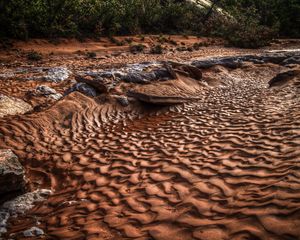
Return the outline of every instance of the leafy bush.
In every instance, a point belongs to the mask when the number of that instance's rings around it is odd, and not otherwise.
[[[142,44],[133,44],[135,45],[131,45],[130,48],[130,52],[133,53],[143,52],[145,48],[146,47]]]
[[[153,54],[162,54],[163,52],[163,47],[159,44],[152,46],[150,50],[150,53]]]
[[[86,54],[88,58],[96,58],[97,54],[94,52],[87,52]]]
[[[125,0],[53,0],[49,1],[43,0],[11,0],[7,1],[0,1],[0,36],[27,39],[30,37],[48,37],[52,38],[59,37],[68,37],[86,35],[103,36],[101,35],[129,34],[171,32],[178,33],[184,30],[194,29],[201,14],[195,14],[203,11],[192,3],[169,0]]]
[[[226,32],[225,39],[227,39],[230,46],[232,46],[244,48],[257,48],[266,46],[270,44],[275,34],[274,30],[271,29],[265,26],[255,25],[257,24],[250,25],[245,28],[244,26],[238,23],[235,23],[228,28],[228,32]]]
[[[42,54],[39,53],[35,51],[32,51],[28,53],[26,57],[27,57],[28,60],[33,61],[38,61],[42,60]]]
[[[277,26],[281,34],[296,37],[300,36],[299,26],[300,22],[299,16],[300,6],[300,0],[218,0],[219,6],[225,9],[225,14],[220,14],[212,10],[210,17],[206,18],[209,10],[197,7],[192,1],[178,0],[66,0],[12,0],[6,1],[2,0],[0,4],[0,37],[4,37],[26,39],[34,37],[47,37],[52,38],[59,37],[106,36],[115,35],[155,33],[168,34],[191,34],[217,36],[229,35],[231,43],[240,45],[239,39],[246,35],[251,43],[250,35],[265,32],[259,39],[270,36],[273,26]],[[252,7],[256,10],[256,21],[251,20],[248,24],[243,10]],[[231,16],[237,20],[224,27],[224,20],[227,16]],[[239,32],[236,36],[227,34],[235,33],[235,30]],[[259,43],[253,45],[262,45],[260,39]],[[266,26],[270,29],[264,28],[259,26]],[[240,11],[236,11],[237,6]]]
[[[256,10],[257,18],[259,25],[267,26],[272,29],[275,27],[279,32],[280,36],[300,37],[300,27],[299,29],[300,21],[300,0],[221,0],[220,6],[226,10],[226,11],[235,16],[239,15],[237,8],[244,12],[245,9],[253,8]]]
[[[118,46],[124,46],[126,44],[126,40],[123,40],[121,41],[114,37],[110,36],[109,35],[109,39],[111,42],[112,43]]]
[[[259,22],[259,16],[255,8],[251,7],[247,8],[243,10],[239,7],[240,8],[236,8],[236,13],[234,14],[234,18],[228,19],[223,26],[223,37],[228,41],[229,45],[244,48],[257,48],[265,46],[269,44],[276,35],[277,31],[275,25],[273,28],[262,25]]]

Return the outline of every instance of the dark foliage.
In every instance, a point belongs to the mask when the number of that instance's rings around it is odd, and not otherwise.
[[[145,48],[145,45],[141,44],[132,44],[134,45],[130,45],[130,52],[132,53],[136,53],[143,52]]]
[[[159,44],[156,45],[151,47],[150,52],[152,54],[162,54],[163,52],[163,47]]]
[[[166,34],[190,34],[225,37],[233,45],[247,47],[257,47],[265,45],[278,31],[281,36],[300,37],[300,0],[214,0],[214,8],[200,8],[190,1],[180,0],[30,0],[12,0],[6,1],[0,0],[0,38],[12,38],[25,39],[37,37],[44,37],[52,39],[60,37],[77,37],[81,39],[90,36],[104,36],[151,33]],[[130,38],[128,41],[120,42],[116,40],[115,45],[131,44]],[[169,42],[167,38],[160,38],[161,43]],[[215,10],[221,7],[223,12]]]
[[[260,17],[258,13],[257,14],[257,9],[252,6],[244,9],[241,5],[237,4],[231,11],[233,17],[226,19],[222,25],[222,30],[220,30],[224,38],[228,40],[229,45],[244,48],[257,48],[262,47],[268,45],[277,34],[278,30],[276,25],[270,26],[262,25],[259,21]]]
[[[271,29],[275,27],[279,32],[280,36],[291,37],[300,37],[300,0],[221,0],[220,6],[230,13],[235,12],[234,16],[242,14],[237,12],[237,8],[243,11],[249,9],[253,8],[256,10],[257,22],[260,25],[266,26]]]
[[[42,56],[39,52],[34,51],[30,51],[27,55],[27,59],[30,61],[38,61],[42,60],[43,57]]]
[[[183,1],[162,0],[55,0],[14,0],[6,1],[0,0],[0,36],[24,39],[35,37],[46,37],[50,38],[61,37],[86,36],[90,35],[94,36],[120,34],[157,33],[178,33],[184,31],[199,31],[199,24],[203,11],[192,3],[188,3]]]

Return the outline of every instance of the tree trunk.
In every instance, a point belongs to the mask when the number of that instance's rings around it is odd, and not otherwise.
[[[208,20],[213,12],[214,7],[216,6],[219,1],[220,3],[220,0],[213,0],[211,6],[208,11],[206,15],[205,15],[203,20],[203,24],[205,24],[207,20]]]

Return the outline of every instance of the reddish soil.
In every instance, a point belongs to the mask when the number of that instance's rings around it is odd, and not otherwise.
[[[184,91],[197,95],[197,100],[173,106],[153,107],[137,104],[122,107],[109,101],[103,102],[101,97],[91,98],[77,92],[72,93],[56,103],[40,98],[28,99],[26,92],[37,86],[41,82],[31,81],[18,80],[12,77],[4,81],[0,79],[0,93],[21,98],[35,105],[45,105],[44,109],[20,116],[9,116],[0,119],[0,148],[11,148],[20,159],[29,180],[28,189],[49,188],[55,193],[44,202],[37,205],[27,214],[11,220],[8,234],[9,238],[24,239],[22,231],[34,226],[42,228],[46,234],[39,239],[132,239],[187,240],[191,239],[210,240],[231,240],[254,239],[271,240],[298,239],[300,235],[300,161],[300,102],[299,93],[300,79],[298,74],[288,83],[279,87],[269,88],[268,82],[280,72],[290,68],[273,64],[257,64],[247,63],[241,68],[233,69],[217,66],[203,71],[203,79],[210,85],[204,86],[181,76],[174,82],[166,82],[137,87],[138,90],[164,94]],[[80,43],[73,41],[54,45],[41,41],[15,44],[20,53],[19,57],[13,50],[2,55],[2,72],[26,65],[43,66],[64,66],[73,71],[92,69],[97,70],[150,60],[173,60],[182,61],[200,57],[233,55],[262,52],[263,50],[247,50],[227,48],[214,44],[192,52],[167,52],[162,55],[128,53],[127,46],[112,46],[106,39],[98,43],[92,42]],[[44,59],[37,63],[25,61],[25,52],[32,49],[44,53]],[[42,82],[62,93],[73,83],[74,75],[60,84]],[[107,58],[90,59],[74,51],[97,51],[98,56],[110,54]],[[126,51],[126,55],[113,56],[116,50]],[[189,37],[188,44],[199,42],[197,38]],[[145,38],[145,43],[150,45],[154,35]],[[184,41],[183,37],[176,36],[177,41]],[[281,44],[268,49],[280,48]]]

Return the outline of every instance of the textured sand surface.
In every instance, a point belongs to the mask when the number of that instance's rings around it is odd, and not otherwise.
[[[46,232],[45,239],[132,239],[187,240],[191,239],[212,240],[262,239],[267,240],[299,239],[300,233],[300,137],[300,82],[299,75],[280,87],[269,88],[268,81],[284,68],[271,64],[251,65],[235,70],[218,67],[203,71],[203,78],[215,85],[198,94],[198,100],[176,106],[148,108],[142,105],[123,108],[110,102],[104,103],[76,92],[69,95],[45,111],[23,116],[0,119],[0,148],[12,148],[19,157],[26,169],[30,180],[30,188],[51,188],[54,194],[23,217],[11,221],[10,235],[37,225]]]

